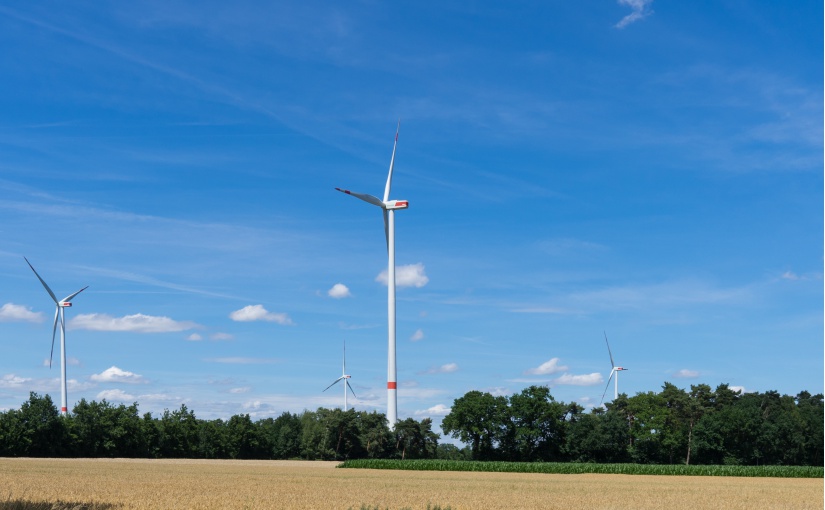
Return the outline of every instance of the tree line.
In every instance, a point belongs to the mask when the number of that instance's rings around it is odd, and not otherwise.
[[[0,456],[57,457],[193,458],[206,459],[283,459],[342,460],[360,458],[435,458],[440,447],[437,434],[432,431],[432,421],[428,418],[418,421],[411,418],[398,421],[394,430],[390,431],[384,413],[321,408],[297,414],[286,412],[277,417],[253,421],[248,414],[231,416],[228,420],[200,420],[184,405],[173,411],[166,410],[158,418],[149,413],[140,415],[137,404],[128,405],[81,400],[66,417],[61,416],[49,395],[41,396],[33,392],[20,408],[0,413]],[[451,444],[440,449],[451,453]]]
[[[823,465],[823,394],[812,395],[804,390],[794,397],[771,391],[764,393],[741,393],[722,383],[714,391],[707,384],[691,385],[689,392],[666,382],[659,392],[639,393],[632,397],[622,394],[605,408],[597,407],[587,413],[576,403],[556,402],[547,387],[531,386],[509,397],[472,390],[456,400],[450,412],[441,423],[443,431],[468,445],[470,458],[481,460],[666,464],[768,465]]]
[[[467,445],[462,449],[448,443],[440,444],[429,417],[419,421],[409,418],[399,421],[391,432],[384,413],[321,408],[296,414],[285,412],[277,417],[253,421],[248,414],[213,420],[198,419],[185,405],[156,417],[150,413],[140,414],[136,403],[129,405],[80,400],[69,415],[61,417],[50,396],[32,392],[20,408],[0,412],[0,456],[343,460],[364,458],[387,459],[439,459],[666,464],[768,465],[823,465],[824,427],[823,394],[812,395],[804,390],[794,397],[773,392],[740,394],[723,383],[714,390],[706,384],[692,385],[688,391],[666,382],[660,391],[618,396],[613,402],[586,412],[580,404],[556,401],[546,386],[531,386],[508,397],[472,390],[456,400],[442,423],[443,432]]]

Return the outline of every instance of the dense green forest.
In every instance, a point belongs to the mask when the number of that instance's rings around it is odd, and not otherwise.
[[[80,400],[69,415],[62,418],[50,397],[32,393],[19,409],[0,412],[0,456],[246,459],[434,459],[665,464],[788,465],[823,465],[823,395],[803,392],[794,397],[773,392],[741,394],[722,384],[714,390],[704,384],[692,386],[688,392],[666,382],[661,391],[619,396],[614,402],[587,412],[578,404],[555,401],[547,387],[532,386],[507,398],[473,390],[455,400],[450,413],[443,420],[442,431],[467,445],[463,450],[451,444],[441,444],[429,418],[400,420],[391,432],[383,413],[323,408],[254,421],[247,415],[236,415],[226,420],[200,420],[185,405],[156,417],[150,413],[140,414],[137,406]]]
[[[567,404],[555,401],[546,387],[532,386],[508,398],[472,390],[457,400],[441,424],[444,432],[468,444],[473,460],[485,460],[662,464],[795,465],[823,465],[823,394],[812,395],[804,391],[793,397],[774,392],[741,394],[722,384],[714,390],[706,384],[692,385],[689,392],[666,382],[660,392],[639,393],[631,398],[623,394],[613,402],[587,413],[576,403]]]
[[[100,402],[81,400],[66,417],[61,417],[50,396],[33,393],[20,409],[0,413],[0,456],[61,457],[193,458],[208,459],[286,459],[341,460],[349,458],[435,458],[438,436],[431,430],[432,424],[429,418],[419,421],[408,419],[398,421],[394,432],[390,431],[384,414],[320,408],[316,411],[305,411],[299,415],[286,412],[275,418],[267,418],[253,422],[248,415],[234,415],[228,420],[200,420],[184,404],[176,411],[165,410],[159,418],[147,413],[140,416],[137,405],[114,405],[104,400]]]

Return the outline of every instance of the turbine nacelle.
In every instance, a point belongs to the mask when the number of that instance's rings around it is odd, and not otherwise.
[[[406,209],[409,205],[407,200],[391,200],[384,202],[383,208],[387,210],[391,210]]]
[[[59,301],[58,306],[65,308],[66,307],[71,307],[73,303],[66,301],[62,302],[60,302]]]

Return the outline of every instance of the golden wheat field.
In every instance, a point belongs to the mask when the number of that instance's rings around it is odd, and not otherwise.
[[[337,469],[335,462],[262,461],[136,460],[130,459],[0,459],[0,510],[4,501],[97,503],[117,505],[129,509],[359,509],[363,507],[387,509],[426,509],[428,505],[454,509],[692,509],[823,509],[823,479],[811,479],[646,476],[618,475],[557,475],[501,473],[421,472]]]

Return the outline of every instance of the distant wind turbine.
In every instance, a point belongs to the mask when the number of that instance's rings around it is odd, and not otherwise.
[[[351,376],[346,374],[346,353],[345,342],[344,344],[343,367],[342,372],[342,376],[337,379],[331,384],[323,390],[324,392],[342,380],[344,383],[344,390],[343,388],[344,396],[344,411],[347,411],[348,408],[347,403],[347,391],[348,387],[356,399],[357,397],[354,392],[354,391],[349,383]]]
[[[388,253],[388,380],[387,384],[388,396],[388,404],[387,419],[391,430],[393,430],[397,421],[397,387],[396,364],[396,309],[395,298],[396,290],[395,267],[395,235],[394,210],[408,208],[408,200],[393,200],[389,199],[400,121],[398,122],[388,175],[382,200],[372,195],[357,193],[339,188],[334,188],[343,193],[353,196],[382,209],[384,220],[384,227]]]
[[[612,369],[606,385],[600,404],[604,401],[604,397],[609,386],[610,381],[615,374],[614,389],[614,400],[618,398],[618,372],[628,370],[627,368],[617,367],[614,362],[605,331],[604,335],[610,358]]]
[[[61,414],[67,415],[67,388],[66,365],[65,328],[65,313],[64,309],[72,306],[71,300],[81,292],[89,287],[87,286],[70,295],[59,301],[53,292],[33,267],[29,261],[24,256],[24,259],[45,288],[56,305],[56,310],[54,318],[53,333],[49,363],[49,367],[51,368],[53,356],[54,344],[58,320],[60,317],[61,330]]]

